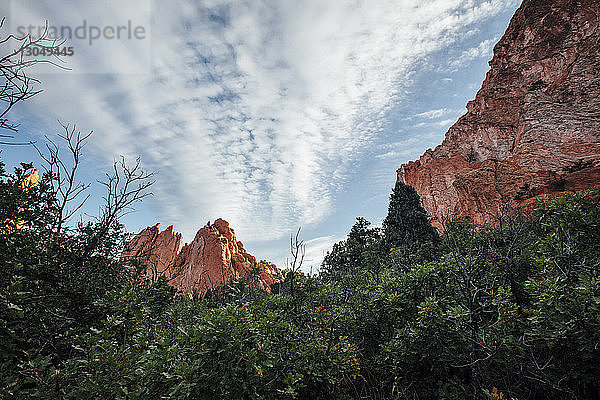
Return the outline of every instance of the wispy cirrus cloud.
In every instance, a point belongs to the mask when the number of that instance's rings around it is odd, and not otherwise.
[[[346,236],[338,237],[334,235],[329,235],[325,236],[317,237],[305,242],[306,251],[304,261],[304,270],[313,273],[317,273],[323,259],[327,252],[330,252],[334,244],[346,238]]]
[[[424,122],[420,122],[414,125],[414,127],[418,128],[429,127],[448,127],[448,126],[456,121],[455,119],[447,119],[438,121],[432,122],[433,121]],[[433,119],[435,118],[430,118]]]
[[[447,116],[450,114],[456,113],[456,111],[455,110],[451,110],[447,108],[442,108],[440,109],[436,109],[427,111],[416,114],[415,117],[423,119],[437,119],[442,117]]]
[[[469,62],[474,60],[478,58],[485,57],[491,58],[492,52],[494,46],[498,41],[500,37],[495,37],[493,38],[487,39],[481,42],[475,47],[466,50],[458,57],[450,61],[448,68],[451,71],[456,71],[460,68],[465,66]]]
[[[315,226],[335,209],[336,196],[343,191],[354,163],[372,149],[372,139],[380,134],[390,109],[402,101],[419,61],[471,35],[473,27],[516,5],[516,1],[484,0],[321,1],[211,0],[196,2],[179,0],[152,3],[152,73],[97,75],[77,73],[86,69],[86,58],[72,60],[73,74],[60,74],[44,81],[46,92],[32,103],[36,114],[54,122],[57,116],[96,131],[92,152],[108,162],[118,154],[141,155],[146,166],[158,173],[151,207],[159,218],[173,224],[188,237],[208,220],[223,216],[235,227],[240,237],[249,241],[281,238],[298,226]],[[54,18],[46,13],[71,13],[74,20],[80,19],[78,14],[106,16],[120,11],[94,3],[85,10],[76,8],[31,9],[31,18]],[[116,49],[102,62],[127,64],[127,69],[136,69],[136,56]],[[445,117],[453,110],[439,109],[419,114],[422,119],[434,120]],[[431,122],[442,126],[450,120]],[[403,151],[385,152],[390,157]],[[485,53],[483,42],[477,50]]]

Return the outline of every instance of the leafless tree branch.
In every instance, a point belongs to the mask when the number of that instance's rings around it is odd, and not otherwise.
[[[56,53],[44,60],[27,56],[28,50],[35,48],[54,48],[63,44],[65,42],[50,39],[48,33],[48,21],[46,21],[44,30],[39,37],[34,38],[30,35],[19,37],[12,34],[4,35],[0,34],[0,54],[5,54],[0,56],[0,128],[15,133],[18,129],[18,125],[7,118],[9,111],[17,104],[39,94],[42,90],[37,87],[40,81],[28,75],[27,69],[39,63],[50,64],[62,69],[69,69],[60,64],[64,62]],[[23,145],[29,143],[17,143],[7,140],[1,140],[0,145]],[[0,30],[5,27],[5,16],[0,21]],[[13,138],[11,134],[3,134],[0,138],[5,139]]]
[[[130,164],[126,162],[125,157],[121,156],[120,160],[114,160],[112,168],[112,173],[106,173],[105,180],[99,182],[106,190],[104,197],[103,195],[104,204],[101,208],[98,220],[99,225],[96,234],[96,239],[92,240],[89,250],[93,249],[97,243],[98,239],[106,235],[114,224],[122,217],[134,211],[132,205],[153,194],[148,189],[155,183],[152,179],[154,173],[144,171],[139,156],[134,163]]]
[[[286,261],[286,265],[289,270],[290,278],[290,292],[292,296],[294,293],[294,283],[295,275],[299,272],[302,265],[304,261],[306,251],[306,247],[304,241],[299,238],[301,228],[298,229],[295,235],[290,235],[290,257]]]
[[[45,164],[41,165],[50,177],[50,184],[57,212],[53,227],[53,231],[60,233],[65,223],[83,207],[90,195],[84,193],[90,185],[79,181],[77,175],[81,160],[82,150],[93,131],[83,135],[77,130],[75,125],[64,124],[59,121],[65,133],[57,135],[65,142],[69,155],[68,157],[62,157],[60,145],[46,136],[45,151],[35,144],[31,143]]]

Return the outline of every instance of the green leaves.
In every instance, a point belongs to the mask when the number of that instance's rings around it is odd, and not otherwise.
[[[294,291],[288,290],[287,281],[271,294],[255,290],[244,281],[235,282],[204,298],[176,295],[164,278],[151,283],[140,265],[124,265],[118,260],[124,232],[118,223],[98,237],[98,226],[92,223],[53,234],[45,213],[51,212],[43,179],[37,192],[25,193],[18,187],[19,170],[15,176],[0,176],[2,215],[28,219],[23,228],[0,236],[4,272],[0,276],[0,378],[1,398],[242,399],[422,398],[427,399],[499,398],[539,399],[584,399],[598,397],[600,377],[600,213],[598,190],[567,195],[542,203],[532,218],[504,218],[498,226],[476,227],[465,219],[452,220],[440,242],[411,189],[397,184],[382,233],[360,217],[345,241],[338,243],[327,257],[320,279],[294,274]],[[25,204],[31,208],[25,213],[18,211]]]
[[[320,272],[320,279],[325,281],[336,282],[343,278],[346,275],[358,273],[363,270],[378,271],[380,267],[380,262],[379,257],[381,236],[378,228],[370,228],[371,223],[362,217],[358,217],[349,234],[346,240],[336,243],[333,247],[332,251],[327,253],[322,264]]]

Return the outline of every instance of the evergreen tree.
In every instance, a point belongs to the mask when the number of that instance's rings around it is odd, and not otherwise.
[[[401,182],[397,182],[390,197],[390,201],[388,209],[388,214],[384,221],[382,226],[383,232],[382,250],[386,255],[392,248],[400,250],[405,253],[412,253],[418,250],[424,245],[431,244],[435,244],[439,242],[439,236],[429,221],[427,213],[421,204],[419,196],[414,188]]]
[[[347,274],[350,274],[360,269],[369,268],[373,262],[372,251],[377,245],[380,239],[380,233],[378,228],[370,228],[371,223],[363,217],[357,217],[355,223],[351,229],[346,240],[334,244],[332,251],[327,253],[322,264],[321,274],[321,278],[328,280],[335,280]]]

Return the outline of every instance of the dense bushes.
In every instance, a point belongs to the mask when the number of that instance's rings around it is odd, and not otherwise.
[[[23,190],[19,184],[23,170],[14,175],[1,174],[0,244],[2,264],[0,292],[1,398],[129,398],[220,399],[298,398],[447,399],[481,398],[548,399],[595,399],[600,397],[600,282],[600,190],[565,195],[541,203],[531,216],[506,215],[493,227],[475,227],[463,218],[449,221],[441,239],[425,226],[426,218],[411,199],[414,221],[400,226],[389,216],[382,232],[369,226],[368,221],[358,219],[347,240],[335,246],[319,279],[295,274],[293,291],[289,279],[270,294],[258,291],[241,281],[203,299],[196,296],[176,295],[164,280],[148,281],[141,272],[144,266],[123,264],[117,259],[125,236],[116,221],[108,230],[95,224],[81,225],[57,232],[52,223],[56,212],[46,176],[35,189]]]

